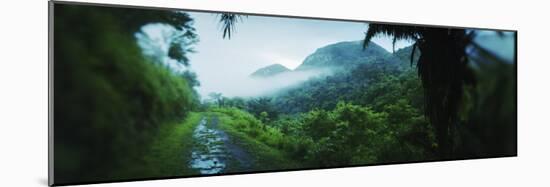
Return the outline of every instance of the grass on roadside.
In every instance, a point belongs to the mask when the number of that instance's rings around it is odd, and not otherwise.
[[[202,117],[202,113],[191,112],[183,122],[164,125],[159,129],[158,133],[151,143],[148,146],[150,151],[144,153],[142,163],[135,163],[135,173],[133,173],[134,177],[140,176],[143,178],[155,178],[160,177],[183,176],[194,175],[199,174],[198,171],[189,168],[189,164],[191,152],[193,145],[193,131]]]
[[[266,144],[265,139],[259,138],[264,136],[259,136],[253,137],[243,131],[243,127],[255,122],[253,116],[251,119],[245,115],[237,114],[229,112],[214,111],[207,114],[210,117],[217,116],[220,121],[219,128],[223,130],[231,136],[232,143],[242,147],[249,152],[250,155],[255,159],[250,162],[253,162],[254,171],[278,170],[293,169],[300,168],[300,165],[296,162],[288,158],[288,157],[285,153],[274,147]],[[268,137],[269,131],[260,131],[257,133],[267,133],[264,135]],[[242,115],[240,116],[234,116],[236,115]]]

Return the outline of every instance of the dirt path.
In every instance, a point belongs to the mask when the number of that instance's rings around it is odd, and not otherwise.
[[[195,141],[194,146],[192,150],[190,167],[198,170],[202,174],[213,174],[226,172],[231,170],[242,171],[250,170],[252,167],[252,161],[250,156],[243,148],[232,143],[231,138],[222,130],[218,128],[219,121],[217,116],[212,116],[209,121],[208,118],[203,116],[193,133],[193,137]]]

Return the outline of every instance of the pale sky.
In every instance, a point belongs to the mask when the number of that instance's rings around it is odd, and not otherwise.
[[[200,42],[195,47],[197,53],[189,55],[191,59],[192,69],[198,73],[202,86],[198,92],[207,93],[229,84],[239,86],[239,82],[228,82],[232,81],[241,81],[257,69],[276,63],[281,64],[292,70],[300,65],[307,56],[311,54],[318,48],[331,44],[344,41],[362,40],[368,27],[366,23],[334,21],[287,18],[256,16],[243,17],[242,21],[237,23],[235,32],[230,39],[222,39],[222,33],[221,26],[218,22],[218,15],[210,13],[190,13],[191,17],[195,19],[194,25],[200,38]],[[372,40],[388,51],[392,51],[392,39],[387,37],[379,37]],[[411,45],[410,42],[403,41],[396,43],[396,49]]]
[[[190,59],[190,66],[186,68],[167,56],[171,38],[177,34],[173,27],[161,24],[150,24],[143,27],[141,32],[136,33],[136,37],[145,54],[156,57],[159,61],[169,66],[176,71],[189,69],[197,74],[201,86],[196,88],[204,99],[210,92],[220,92],[226,96],[253,96],[294,84],[319,74],[319,72],[294,73],[290,75],[281,76],[269,81],[250,80],[249,75],[260,68],[277,63],[292,69],[300,65],[307,56],[313,53],[317,49],[336,42],[362,40],[368,27],[367,23],[337,21],[256,16],[244,17],[236,26],[236,32],[232,33],[231,39],[222,39],[222,32],[218,14],[208,13],[188,12],[194,20],[194,25],[200,41],[192,47],[197,53],[187,54]],[[494,31],[476,30],[479,32],[476,42],[508,61],[512,61],[514,53],[514,39],[512,33],[504,33],[505,37],[498,37]],[[392,38],[385,36],[380,36],[371,40],[388,51],[392,52]],[[411,41],[397,41],[395,50],[411,45]]]
[[[220,92],[228,96],[247,96],[251,87],[257,87],[262,84],[256,83],[247,85],[250,81],[248,75],[260,68],[277,63],[292,69],[300,65],[307,56],[313,53],[317,49],[336,42],[362,40],[368,27],[366,23],[336,21],[256,16],[243,17],[242,21],[237,23],[236,32],[232,33],[231,39],[222,39],[222,32],[218,14],[208,13],[188,12],[194,20],[194,25],[200,41],[193,47],[196,53],[186,55],[190,58],[190,69],[197,73],[201,86],[196,89],[204,96],[211,92]],[[151,53],[166,53],[172,30],[169,26],[159,24],[146,25],[142,30],[145,34],[135,34],[141,46]],[[392,38],[382,36],[373,39],[374,42],[391,52],[392,48]],[[164,56],[160,57],[163,62],[173,67],[177,66],[176,62]],[[411,45],[409,41],[399,41],[396,45],[396,49]],[[148,41],[143,39],[149,37]]]

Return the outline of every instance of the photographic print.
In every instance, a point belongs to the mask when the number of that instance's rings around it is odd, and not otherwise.
[[[52,145],[50,181],[53,185],[84,184],[91,183],[299,170],[515,156],[517,152],[517,90],[516,31],[390,23],[222,12],[132,7],[53,2],[51,12],[52,52],[50,90]]]

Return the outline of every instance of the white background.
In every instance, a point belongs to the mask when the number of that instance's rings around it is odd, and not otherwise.
[[[357,1],[345,0],[314,1],[296,0],[228,0],[223,2],[214,0],[112,0],[90,0],[86,2],[120,3],[124,4],[261,13],[398,22],[476,27],[481,27],[519,30],[519,81],[518,85],[519,101],[519,157],[509,158],[381,166],[353,168],[214,177],[106,184],[94,186],[279,186],[446,186],[549,186],[550,132],[549,87],[550,73],[548,25],[550,6],[539,3],[530,3],[526,0],[502,1],[491,2],[476,0],[465,0],[444,2],[439,0],[376,0],[371,2],[366,0]],[[0,186],[22,186],[26,187],[47,185],[47,2],[43,0],[10,0],[2,3],[0,13],[0,145]]]

